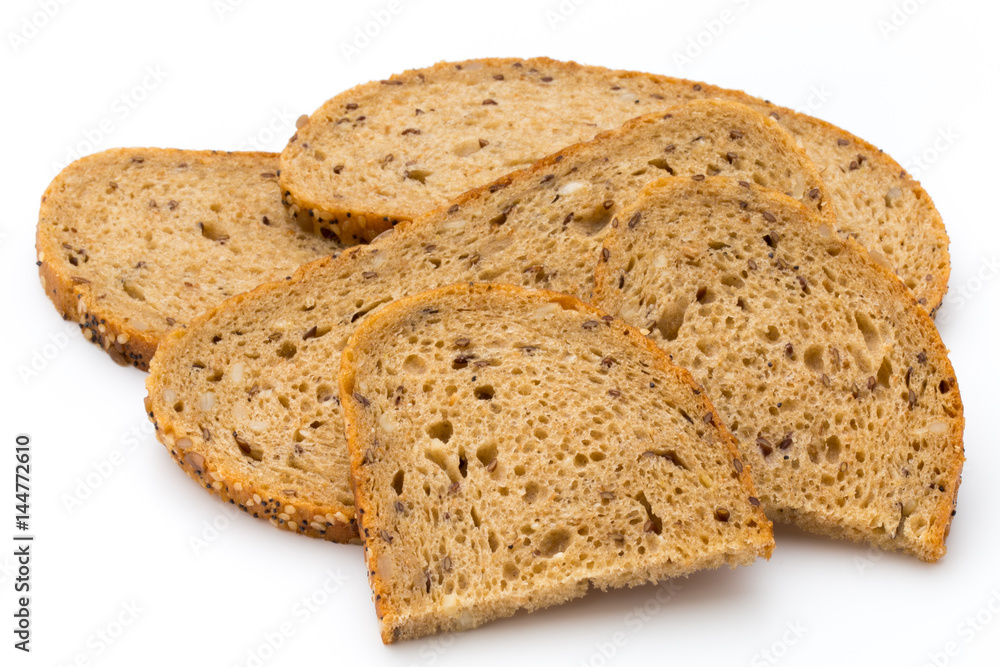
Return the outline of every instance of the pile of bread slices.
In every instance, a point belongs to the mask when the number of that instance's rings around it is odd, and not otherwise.
[[[76,161],[59,174],[43,196],[36,242],[42,286],[61,314],[116,360],[148,371],[146,410],[173,459],[205,489],[282,529],[343,543],[362,543],[384,642],[459,629],[581,595],[590,587],[628,586],[772,554],[772,520],[934,561],[943,555],[963,465],[963,409],[953,369],[932,318],[948,287],[948,237],[928,194],[885,153],[835,126],[735,91],[684,80],[541,59],[483,59],[413,70],[340,93],[306,118],[280,155],[143,148],[111,150]]]

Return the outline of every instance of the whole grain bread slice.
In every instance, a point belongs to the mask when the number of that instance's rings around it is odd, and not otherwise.
[[[897,278],[877,263],[853,240],[842,241],[821,221],[791,198],[750,185],[716,177],[699,183],[673,178],[651,184],[607,237],[596,275],[595,304],[639,327],[702,384],[740,444],[743,455],[751,466],[764,509],[773,520],[790,522],[814,532],[857,540],[931,561],[943,556],[963,466],[963,407],[954,372],[935,325]]]
[[[467,194],[419,220],[404,224],[369,245],[356,246],[336,258],[325,258],[302,269],[290,280],[268,285],[232,299],[166,339],[152,362],[147,410],[158,427],[157,435],[180,465],[204,487],[278,527],[342,542],[357,534],[338,392],[330,376],[348,336],[368,313],[397,298],[461,281],[490,281],[551,288],[589,298],[595,265],[610,221],[650,181],[670,169],[681,178],[701,178],[712,170],[798,194],[819,216],[826,197],[813,165],[778,127],[741,105],[718,101],[699,101],[635,120],[592,141],[569,148],[531,167]]]
[[[85,337],[107,351],[117,361],[145,369],[160,340],[200,312],[254,286],[290,275],[299,265],[340,250],[339,244],[303,230],[284,210],[277,181],[278,155],[266,153],[231,153],[148,148],[111,149],[73,162],[53,180],[42,199],[37,230],[37,260],[43,288],[65,319],[78,322]]]
[[[468,629],[523,609],[534,610],[581,596],[592,586],[602,589],[631,586],[723,565],[747,565],[772,551],[773,537],[735,443],[699,387],[639,332],[572,297],[557,293],[488,283],[464,283],[402,299],[364,320],[344,349],[339,377],[356,500],[370,582],[384,643],[445,631]]]
[[[745,104],[770,117],[791,133],[818,166],[829,187],[838,216],[837,233],[856,238],[909,286],[932,314],[945,295],[950,268],[947,236],[941,218],[927,193],[893,159],[869,143],[833,125],[746,94],[701,83],[638,72],[620,71],[540,58],[518,60],[496,58],[437,64],[355,87],[327,101],[301,126],[282,153],[280,178],[286,203],[303,221],[350,243],[371,238],[399,221],[414,219],[465,191],[496,179],[573,143],[587,140],[634,117],[694,99],[725,99]]]

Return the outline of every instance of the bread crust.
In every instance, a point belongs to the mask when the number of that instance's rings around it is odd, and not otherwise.
[[[665,352],[635,329],[618,318],[606,319],[607,313],[570,295],[546,290],[531,290],[518,286],[495,283],[458,283],[404,298],[390,303],[372,317],[366,318],[350,337],[343,351],[338,379],[341,396],[352,396],[356,374],[352,359],[381,325],[421,304],[433,304],[444,296],[493,293],[520,296],[532,294],[538,301],[562,304],[564,308],[587,314],[607,325],[628,345],[636,346],[639,354],[649,355],[656,369],[677,379],[697,396],[705,413],[712,415],[711,424],[715,425],[717,436],[732,460],[741,462],[736,471],[745,497],[756,496],[751,467],[743,461],[734,438],[724,426],[720,416],[688,371],[672,364]],[[362,467],[365,449],[359,433],[361,404],[353,400],[343,401],[346,435],[351,458],[351,475],[360,532],[363,540],[368,576],[381,629],[382,640],[386,644],[414,636],[413,629],[405,627],[406,617],[390,603],[389,589],[379,575],[375,563],[380,553],[380,542],[370,538],[366,525],[366,516],[372,516],[372,505],[359,488],[357,480],[363,478]],[[760,507],[751,506],[762,529],[761,540],[756,546],[759,555],[769,559],[773,549],[773,530]],[[585,588],[574,593],[569,591],[560,601],[582,595]],[[418,629],[417,634],[427,633]]]
[[[525,59],[507,58],[489,58],[437,63],[429,67],[403,71],[385,80],[361,84],[330,99],[311,115],[310,120],[349,101],[377,100],[396,86],[412,83],[426,76],[448,73],[463,68],[505,68],[521,62],[524,66],[571,73],[583,71],[598,76],[640,80],[689,99],[725,99],[745,105],[773,118],[795,137],[820,137],[832,147],[842,147],[847,162],[851,162],[849,152],[861,150],[859,163],[842,170],[851,179],[862,179],[872,172],[894,180],[896,186],[909,192],[921,205],[922,215],[917,223],[926,237],[926,252],[937,252],[937,266],[927,276],[920,276],[915,288],[924,307],[934,316],[946,293],[950,270],[949,241],[943,222],[930,197],[917,181],[909,176],[895,160],[872,144],[834,125],[737,90],[730,90],[700,82],[634,71],[614,70],[543,57]],[[319,230],[326,230],[348,244],[367,241],[402,221],[414,219],[425,212],[402,207],[376,210],[369,201],[335,193],[310,191],[290,166],[292,152],[301,141],[297,132],[282,153],[280,176],[284,201],[291,211]],[[306,136],[310,133],[307,124],[301,132]],[[820,154],[810,154],[811,158],[820,159]],[[676,102],[664,102],[664,109]],[[821,171],[831,166],[823,164]]]
[[[51,246],[42,237],[40,229],[36,239],[36,247],[39,258],[36,262],[44,291],[64,320],[78,323],[85,338],[105,351],[118,365],[130,365],[146,371],[159,342],[158,337],[147,331],[137,331],[118,318],[114,313],[105,311],[97,307],[87,283],[81,283],[62,267],[51,261],[45,261],[45,257],[53,255],[54,249],[45,250]]]

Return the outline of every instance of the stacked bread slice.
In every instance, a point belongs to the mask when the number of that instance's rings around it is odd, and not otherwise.
[[[943,555],[962,468],[962,404],[955,377],[931,317],[944,294],[949,270],[946,233],[929,197],[890,157],[841,129],[740,93],[693,82],[551,61],[486,59],[416,70],[344,92],[303,121],[279,160],[275,155],[132,149],[107,152],[70,165],[48,188],[40,214],[37,258],[44,288],[62,313],[116,358],[150,370],[146,410],[173,459],[205,489],[282,529],[340,542],[363,541],[384,641],[470,627],[522,608],[533,609],[580,595],[588,586],[621,586],[770,555],[770,519],[935,560]]]
[[[366,559],[385,642],[446,630],[467,629],[521,609],[539,609],[583,594],[589,589],[629,586],[724,565],[747,565],[772,551],[771,529],[731,436],[697,384],[639,332],[568,295],[488,283],[454,285],[403,299],[366,318],[343,353],[340,383]]]
[[[636,119],[587,143],[575,145],[524,170],[457,198],[454,202],[373,241],[303,267],[292,279],[262,286],[210,310],[182,331],[168,337],[154,359],[149,386],[149,411],[176,460],[197,480],[211,475],[214,492],[280,527],[337,540],[354,537],[356,531],[340,404],[331,373],[348,338],[368,314],[399,298],[457,282],[486,281],[554,289],[589,299],[603,239],[618,213],[664,170],[648,163],[668,154],[677,179],[704,178],[705,164],[721,151],[739,154],[724,173],[787,191],[802,182],[801,200],[825,220],[823,186],[811,164],[782,131],[749,109],[729,102],[698,101],[655,116]],[[273,512],[273,507],[293,507],[295,512]]]
[[[954,372],[934,324],[901,283],[850,239],[843,243],[825,224],[787,196],[745,183],[713,178],[697,183],[675,179],[652,183],[607,236],[596,276],[595,304],[639,327],[702,384],[740,444],[744,459],[752,466],[763,506],[772,519],[791,522],[811,531],[869,542],[882,548],[904,550],[930,562],[942,556],[962,470],[963,411]]]
[[[531,59],[485,59],[439,64],[359,86],[333,97],[312,114],[282,152],[280,178],[284,196],[292,211],[349,243],[373,237],[401,220],[412,220],[468,190],[496,180],[514,169],[522,168],[573,143],[589,139],[636,116],[653,113],[695,99],[723,99],[746,105],[789,132],[822,173],[839,218],[835,232],[858,240],[909,286],[929,310],[937,309],[946,291],[949,272],[948,240],[942,221],[926,192],[893,159],[864,140],[828,123],[737,91],[680,79],[535,58]],[[711,165],[721,167],[732,157],[720,151]]]
[[[37,234],[37,260],[43,288],[65,319],[78,321],[86,338],[104,349],[117,361],[146,369],[162,337],[193,319],[197,314],[261,283],[285,278],[303,263],[341,251],[340,243],[304,231],[282,206],[277,180],[277,154],[135,148],[109,150],[73,162],[55,178],[42,198]]]

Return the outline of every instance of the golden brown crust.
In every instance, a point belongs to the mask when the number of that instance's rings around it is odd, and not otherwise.
[[[744,464],[735,439],[724,426],[720,416],[688,371],[673,364],[665,352],[635,329],[618,318],[607,320],[605,312],[572,296],[546,290],[531,290],[518,286],[495,283],[458,283],[404,298],[387,305],[374,316],[365,319],[349,339],[342,353],[338,379],[341,396],[353,396],[356,375],[353,357],[383,321],[391,320],[397,313],[412,309],[415,303],[434,303],[446,295],[492,292],[520,295],[531,294],[540,301],[559,303],[565,308],[592,315],[594,319],[607,323],[627,345],[632,345],[651,357],[655,368],[676,378],[697,396],[705,413],[713,416],[705,422],[715,427],[717,437],[723,442],[731,457],[746,498],[756,498],[750,466]],[[373,507],[359,490],[357,482],[362,476],[362,467],[365,447],[359,435],[360,410],[358,401],[347,400],[342,405],[351,463],[351,475],[360,532],[365,544],[366,568],[381,629],[382,642],[389,644],[401,639],[399,610],[388,603],[390,597],[385,583],[378,575],[369,539],[371,527],[366,528],[366,514],[371,517]],[[759,544],[755,545],[760,555],[770,559],[773,548],[773,533],[770,523],[759,506],[750,504],[761,528]]]
[[[75,278],[54,262],[44,260],[48,256],[52,256],[54,249],[46,253],[47,244],[39,233],[36,243],[38,256],[44,258],[37,261],[41,282],[46,294],[64,320],[78,322],[85,338],[107,352],[115,362],[121,365],[131,365],[141,370],[146,370],[158,344],[158,338],[150,333],[137,331],[120,320],[112,314],[94,308],[88,284],[79,282],[81,278]]]

